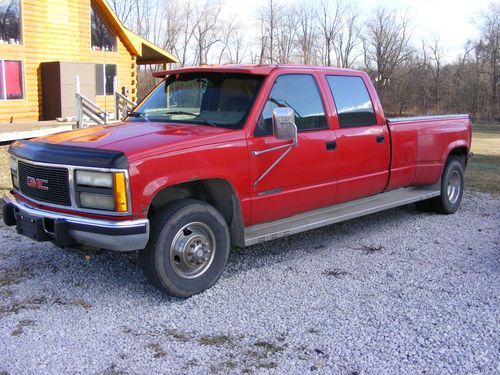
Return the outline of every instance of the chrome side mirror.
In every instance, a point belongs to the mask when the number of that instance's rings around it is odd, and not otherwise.
[[[275,137],[281,140],[293,140],[295,145],[297,142],[297,127],[295,123],[295,115],[293,109],[286,107],[280,107],[274,109],[272,115],[273,132]]]

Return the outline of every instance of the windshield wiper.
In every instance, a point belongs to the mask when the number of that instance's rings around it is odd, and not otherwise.
[[[188,115],[195,116],[193,117],[200,116],[198,114],[186,111],[163,111],[165,112],[161,112],[161,114],[174,115]]]
[[[130,117],[136,117],[136,118],[140,117],[144,117],[145,115],[146,114],[142,112],[138,112],[132,111],[133,112],[129,112],[128,115]]]
[[[276,99],[272,97],[268,97],[268,100],[272,102],[280,107],[288,107],[292,109],[299,118],[300,118],[304,117],[292,106],[285,100],[283,99]]]
[[[186,111],[164,111],[166,112],[162,112],[162,114],[166,114],[169,115],[169,114],[176,115],[191,115],[191,116],[200,118],[203,122],[202,124],[205,124],[209,126],[217,127],[219,125],[216,123],[208,120],[200,113],[198,114]]]

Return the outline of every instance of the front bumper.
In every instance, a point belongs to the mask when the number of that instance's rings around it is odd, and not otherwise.
[[[149,237],[149,220],[145,219],[135,220],[115,221],[89,218],[53,212],[34,208],[19,200],[10,193],[6,193],[3,198],[4,203],[2,211],[5,224],[9,226],[16,225],[18,233],[39,241],[53,241],[60,246],[68,246],[77,244],[119,251],[131,251],[145,248]]]

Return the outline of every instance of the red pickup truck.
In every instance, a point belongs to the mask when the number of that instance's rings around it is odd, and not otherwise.
[[[59,246],[84,245],[121,251],[139,250],[139,259],[146,277],[159,289],[174,296],[187,297],[211,287],[222,274],[232,245],[243,247],[413,202],[420,208],[448,214],[458,210],[462,198],[465,168],[470,157],[471,125],[468,115],[386,119],[376,92],[367,74],[360,71],[319,67],[274,65],[227,65],[185,68],[156,73],[163,80],[136,108],[121,125],[97,126],[14,143],[9,148],[13,190],[4,196],[3,215],[6,225],[16,225],[18,233],[40,241],[52,241]]]

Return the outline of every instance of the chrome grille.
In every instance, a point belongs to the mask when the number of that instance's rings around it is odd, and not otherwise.
[[[19,161],[19,166],[18,164],[20,189],[25,196],[33,198],[40,201],[60,205],[67,206],[71,205],[68,176],[68,170],[64,168],[59,168],[34,165]],[[43,185],[49,189],[45,190],[36,187],[28,186],[28,179],[35,180],[44,180],[48,181]]]

